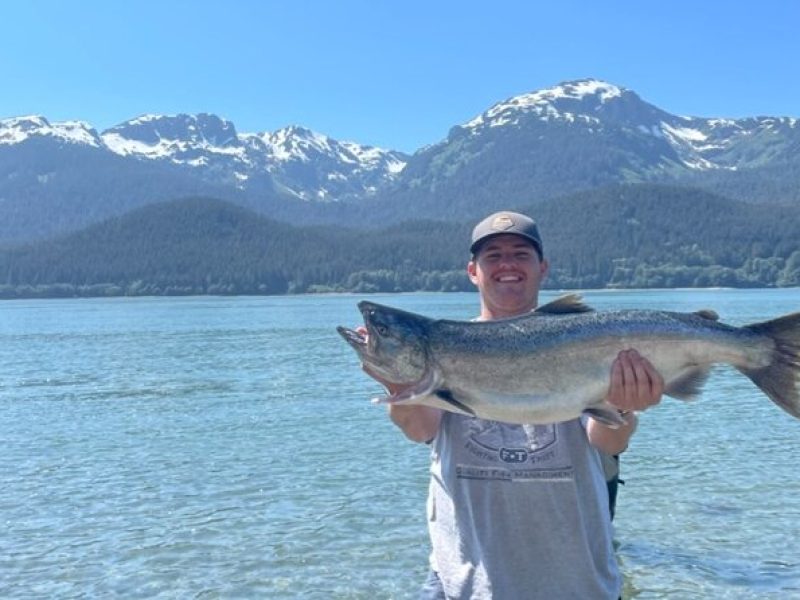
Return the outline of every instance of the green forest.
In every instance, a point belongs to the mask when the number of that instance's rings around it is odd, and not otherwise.
[[[343,292],[460,291],[473,289],[465,274],[471,226],[484,214],[467,215],[459,222],[409,220],[385,228],[349,226],[295,226],[271,220],[240,206],[209,198],[191,198],[150,205],[70,235],[37,244],[0,250],[0,298],[163,295],[227,295]],[[742,203],[691,188],[642,184],[606,187],[528,206],[508,206],[532,215],[539,222],[551,268],[545,287],[555,289],[619,287],[753,287],[800,286],[800,208]]]

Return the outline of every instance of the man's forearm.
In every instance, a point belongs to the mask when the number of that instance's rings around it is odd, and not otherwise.
[[[421,405],[388,405],[389,417],[403,432],[408,438],[416,442],[423,443],[430,442],[437,434],[443,413],[440,409]]]
[[[624,416],[626,423],[615,429],[607,426],[591,418],[587,425],[587,435],[591,444],[599,450],[611,455],[620,454],[626,449],[632,436],[636,429],[638,422],[638,418],[635,413],[631,412]]]

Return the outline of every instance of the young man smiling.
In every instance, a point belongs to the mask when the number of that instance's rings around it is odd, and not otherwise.
[[[538,254],[538,250],[525,237],[512,233],[502,233],[491,237],[478,246],[467,268],[470,279],[481,292],[481,320],[487,320],[515,316],[535,309],[538,302],[538,289],[548,270],[548,262]]]
[[[626,417],[627,423],[614,430],[589,417],[548,425],[517,425],[483,420],[424,406],[389,405],[390,418],[412,440],[431,443],[431,475],[428,504],[428,522],[432,548],[429,575],[420,598],[575,599],[615,599],[621,596],[622,580],[613,550],[608,495],[599,451],[614,455],[624,451],[636,426],[636,413],[659,402],[664,382],[649,362],[631,350],[620,353],[611,368],[608,398]],[[537,308],[539,288],[549,269],[536,223],[526,215],[505,211],[485,218],[473,229],[468,275],[480,293],[480,321],[519,316]],[[392,393],[399,391],[395,386],[387,386]]]

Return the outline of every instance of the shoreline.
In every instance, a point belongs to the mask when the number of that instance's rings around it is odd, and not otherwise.
[[[358,292],[336,291],[275,294],[251,293],[228,294],[198,293],[127,294],[121,293],[98,293],[53,295],[39,294],[24,294],[16,296],[0,295],[0,302],[10,302],[18,300],[69,300],[163,298],[276,298],[299,297],[364,297],[406,295],[473,294],[478,293],[472,290],[435,291],[427,290],[416,291]],[[800,286],[750,286],[742,287],[722,286],[700,287],[630,287],[580,288],[541,288],[544,294],[590,293],[597,294],[619,294],[640,291],[654,292],[699,291],[789,290],[795,289],[800,292]]]

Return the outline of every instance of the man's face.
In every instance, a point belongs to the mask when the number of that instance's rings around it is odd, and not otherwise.
[[[467,269],[470,279],[477,287],[481,295],[482,309],[482,318],[487,319],[515,316],[532,310],[537,306],[539,286],[546,274],[548,265],[546,260],[540,260],[534,246],[524,238],[513,234],[501,234],[491,238],[483,244],[474,260],[469,262]]]

